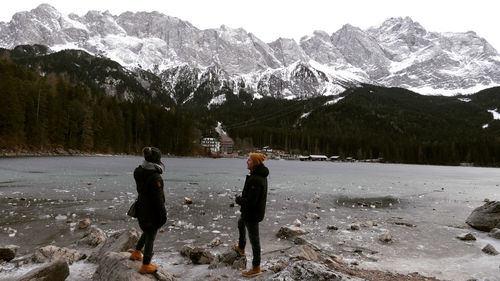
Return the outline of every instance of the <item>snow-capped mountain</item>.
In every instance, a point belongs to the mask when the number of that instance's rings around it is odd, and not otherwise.
[[[236,93],[243,88],[257,96],[261,95],[285,98],[291,98],[338,94],[346,88],[365,83],[408,88],[423,94],[449,94],[472,93],[484,88],[500,85],[500,55],[487,41],[472,32],[460,33],[443,33],[428,32],[419,24],[408,18],[391,18],[380,25],[366,30],[347,25],[330,35],[322,31],[316,31],[310,36],[305,36],[298,42],[292,39],[279,39],[268,44],[243,29],[233,29],[225,26],[215,29],[200,30],[188,22],[156,12],[126,12],[117,16],[108,12],[90,11],[82,17],[74,14],[63,15],[50,5],[43,4],[30,11],[16,13],[10,22],[0,22],[0,47],[11,48],[23,44],[43,44],[55,51],[69,48],[84,50],[92,54],[107,57],[118,62],[130,70],[141,69],[150,71],[162,78],[165,88],[177,102],[186,102],[199,86],[219,89],[224,86]],[[183,91],[174,91],[181,86],[185,87]]]

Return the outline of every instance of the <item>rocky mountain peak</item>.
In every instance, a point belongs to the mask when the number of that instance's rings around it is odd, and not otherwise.
[[[58,18],[62,16],[62,14],[54,7],[49,4],[43,3],[42,3],[34,9],[29,12],[25,12],[15,13],[17,14],[21,14],[26,13],[37,16],[37,17],[42,18]]]
[[[405,33],[409,33],[421,36],[424,36],[427,32],[418,22],[414,22],[410,17],[399,17],[395,18],[391,18],[385,21],[377,28],[380,32],[396,34]]]
[[[343,56],[348,63],[364,70],[373,78],[378,79],[389,74],[388,69],[390,62],[381,46],[379,44],[377,40],[361,29],[348,24],[346,24],[331,36],[331,40],[333,44]]]
[[[80,18],[77,14],[63,15],[50,5],[42,4],[32,11],[16,13],[9,23],[0,23],[0,46],[11,49],[18,45],[33,44],[43,44],[56,51],[66,49],[82,49],[92,54],[107,57],[132,70],[140,68],[167,78],[171,90],[175,88],[175,78],[183,76],[182,84],[196,85],[199,81],[198,77],[207,71],[212,75],[222,75],[220,80],[243,81],[247,87],[256,91],[266,89],[262,94],[280,90],[280,96],[288,97],[321,94],[326,91],[309,88],[309,83],[334,94],[343,90],[336,86],[355,85],[359,82],[395,87],[404,87],[417,91],[424,89],[452,91],[465,88],[472,92],[473,87],[478,85],[482,87],[500,85],[500,55],[485,39],[472,32],[460,33],[445,33],[429,32],[409,17],[390,18],[380,25],[366,30],[347,24],[331,35],[319,30],[301,39],[299,43],[292,39],[280,38],[268,44],[243,28],[232,28],[223,24],[220,28],[201,30],[186,21],[157,12],[125,12],[116,17],[109,12],[90,11]],[[294,68],[301,69],[295,79],[289,75]],[[209,66],[217,65],[221,71],[210,71]],[[196,82],[186,83],[186,79],[196,77]],[[308,80],[314,73],[316,81]]]
[[[304,51],[294,39],[280,38],[275,41],[268,44],[273,49],[274,55],[284,66],[288,66],[298,61],[308,61],[308,56]]]

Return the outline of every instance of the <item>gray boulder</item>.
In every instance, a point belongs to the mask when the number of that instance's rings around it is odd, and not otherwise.
[[[379,236],[379,240],[385,243],[391,243],[393,238],[392,233],[388,230],[384,232],[384,233]]]
[[[295,259],[302,260],[312,261],[316,262],[320,260],[319,256],[313,248],[307,245],[301,245],[291,249],[290,253],[290,257]]]
[[[63,247],[61,248],[53,245],[49,245],[37,249],[32,257],[32,261],[36,263],[40,263],[51,262],[57,260],[62,260],[69,264],[85,258],[86,256],[76,250]]]
[[[494,228],[500,228],[500,201],[488,201],[484,205],[474,209],[470,216],[467,218],[466,223],[472,227],[484,231],[490,231]]]
[[[472,234],[470,233],[469,233],[462,235],[456,237],[459,239],[465,241],[475,241],[476,239],[476,237]]]
[[[485,253],[491,255],[497,255],[500,253],[490,244],[488,244],[481,250]]]
[[[130,253],[126,252],[108,252],[102,258],[96,271],[92,277],[92,281],[148,281],[150,280],[173,281],[177,279],[169,272],[159,267],[157,272],[154,274],[141,274],[138,272],[142,263],[138,261],[133,261],[129,259]]]
[[[247,260],[245,256],[243,256],[238,253],[232,248],[229,248],[224,252],[219,255],[217,255],[213,262],[210,264],[209,269],[212,269],[217,268],[223,266],[230,266],[235,269],[246,268],[247,264]]]
[[[190,244],[187,244],[183,246],[180,251],[180,254],[185,257],[189,257],[191,252],[196,248],[194,246]]]
[[[19,246],[13,245],[7,245],[3,247],[0,247],[0,260],[6,261],[7,262],[15,258],[17,251],[19,248]]]
[[[88,245],[94,247],[95,247],[104,242],[107,238],[107,236],[104,231],[94,226],[92,227],[91,227],[77,243],[79,245]]]
[[[205,249],[201,248],[195,248],[189,253],[189,257],[193,264],[209,264],[213,262],[215,258],[214,255]]]
[[[488,235],[488,236],[493,238],[500,239],[500,229],[496,228],[492,229]]]
[[[285,226],[281,227],[276,235],[279,238],[283,239],[287,239],[302,235],[308,234],[309,233],[305,230],[299,227],[293,226]]]
[[[129,250],[134,249],[140,237],[138,232],[134,227],[129,229],[122,232],[118,232],[110,236],[100,247],[97,252],[96,252],[90,256],[89,261],[98,263],[108,252],[125,252]]]
[[[58,259],[52,262],[47,264],[43,266],[32,270],[16,280],[21,281],[43,281],[47,280],[54,281],[64,281],[68,277],[70,273],[68,264],[64,260]]]
[[[283,270],[269,278],[268,281],[302,281],[300,280],[309,281],[337,281],[344,280],[361,281],[362,279],[351,277],[346,275],[329,269],[325,266],[321,264],[309,261],[297,261],[283,269]]]

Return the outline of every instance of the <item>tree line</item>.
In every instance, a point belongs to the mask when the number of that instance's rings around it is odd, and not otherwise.
[[[472,101],[468,102],[461,101],[456,97],[440,97],[424,96],[399,88],[388,88],[366,85],[360,88],[348,90],[342,94],[343,98],[336,103],[326,103],[336,97],[320,97],[298,100],[278,100],[270,98],[263,98],[249,102],[243,99],[228,98],[226,103],[213,108],[205,115],[223,122],[236,143],[236,149],[269,146],[292,153],[308,155],[313,154],[337,155],[343,158],[352,157],[359,160],[374,159],[395,163],[437,164],[452,165],[467,163],[484,166],[500,166],[500,120],[494,120],[488,109],[500,108],[500,88],[493,88],[468,97]]]
[[[202,153],[199,143],[202,131],[212,131],[219,120],[235,142],[235,149],[246,152],[267,146],[296,154],[321,154],[360,159],[382,159],[386,162],[455,165],[463,162],[486,166],[500,166],[500,121],[494,120],[487,110],[500,108],[500,88],[492,88],[468,97],[470,102],[459,101],[456,97],[436,97],[422,96],[403,89],[379,87],[368,85],[341,93],[342,99],[335,103],[330,102],[338,97],[317,97],[306,99],[286,100],[267,97],[255,99],[243,89],[237,94],[227,87],[218,88],[206,85],[195,90],[181,85],[176,86],[174,96],[195,91],[192,100],[175,106],[157,84],[154,97],[129,79],[119,79],[132,95],[127,98],[122,94],[111,95],[93,78],[85,75],[85,71],[98,71],[105,77],[109,62],[95,59],[95,63],[84,67],[68,53],[60,54],[67,65],[81,65],[69,72],[64,72],[62,63],[42,76],[35,66],[29,71],[28,66],[37,64],[23,57],[25,66],[13,63],[6,55],[0,62],[0,149],[44,151],[59,147],[87,152],[122,153],[137,153],[144,145],[153,145],[168,153],[179,155],[193,155]],[[210,99],[223,94],[227,99],[223,104],[208,106]],[[49,57],[41,65],[51,65],[60,58]]]
[[[110,96],[103,92],[92,90],[85,86],[68,82],[62,75],[51,73],[42,76],[37,73],[3,59],[0,63],[0,129],[0,148],[11,150],[24,149],[36,151],[50,150],[58,147],[88,152],[119,153],[137,153],[146,145],[155,145],[163,151],[179,155],[190,155],[196,148],[192,143],[196,130],[193,123],[179,108],[168,109],[162,106],[138,100],[132,101],[117,97]]]

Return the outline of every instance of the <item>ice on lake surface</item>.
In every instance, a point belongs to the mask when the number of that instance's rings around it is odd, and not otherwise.
[[[264,262],[267,254],[276,248],[278,229],[299,219],[305,229],[313,233],[312,238],[322,248],[345,254],[356,248],[368,249],[368,258],[359,266],[405,273],[414,272],[449,280],[500,280],[500,257],[486,255],[480,251],[488,242],[500,251],[500,242],[466,226],[464,221],[473,209],[484,204],[484,199],[500,200],[500,170],[492,168],[456,167],[366,163],[306,162],[278,160],[268,160],[264,163],[270,168],[268,201],[265,220],[260,224]],[[14,244],[21,246],[17,256],[31,254],[34,248],[47,245],[68,246],[82,237],[83,231],[74,228],[80,219],[90,218],[93,224],[110,234],[131,227],[138,227],[137,222],[124,214],[137,195],[132,172],[142,161],[141,157],[113,156],[109,157],[56,157],[8,158],[0,159],[0,245]],[[241,192],[247,171],[245,159],[168,158],[163,160],[167,170],[164,174],[168,219],[164,232],[157,235],[154,261],[175,273],[186,274],[177,250],[183,245],[189,243],[204,246],[218,236],[227,245],[231,245],[237,238],[238,207],[230,207],[235,194]],[[376,226],[354,232],[349,230],[350,224],[374,221]],[[393,233],[393,244],[379,243],[378,238],[386,229]],[[460,241],[454,237],[470,232],[479,239],[474,242]],[[317,213],[321,219],[308,219],[303,216],[308,213]],[[195,279],[196,269],[192,269],[185,279]],[[337,225],[338,231],[328,231],[327,225]],[[194,200],[192,205],[184,204],[185,196]],[[80,280],[73,272],[68,280]],[[76,264],[74,269],[81,272],[81,264]],[[347,260],[353,257],[346,255]]]

